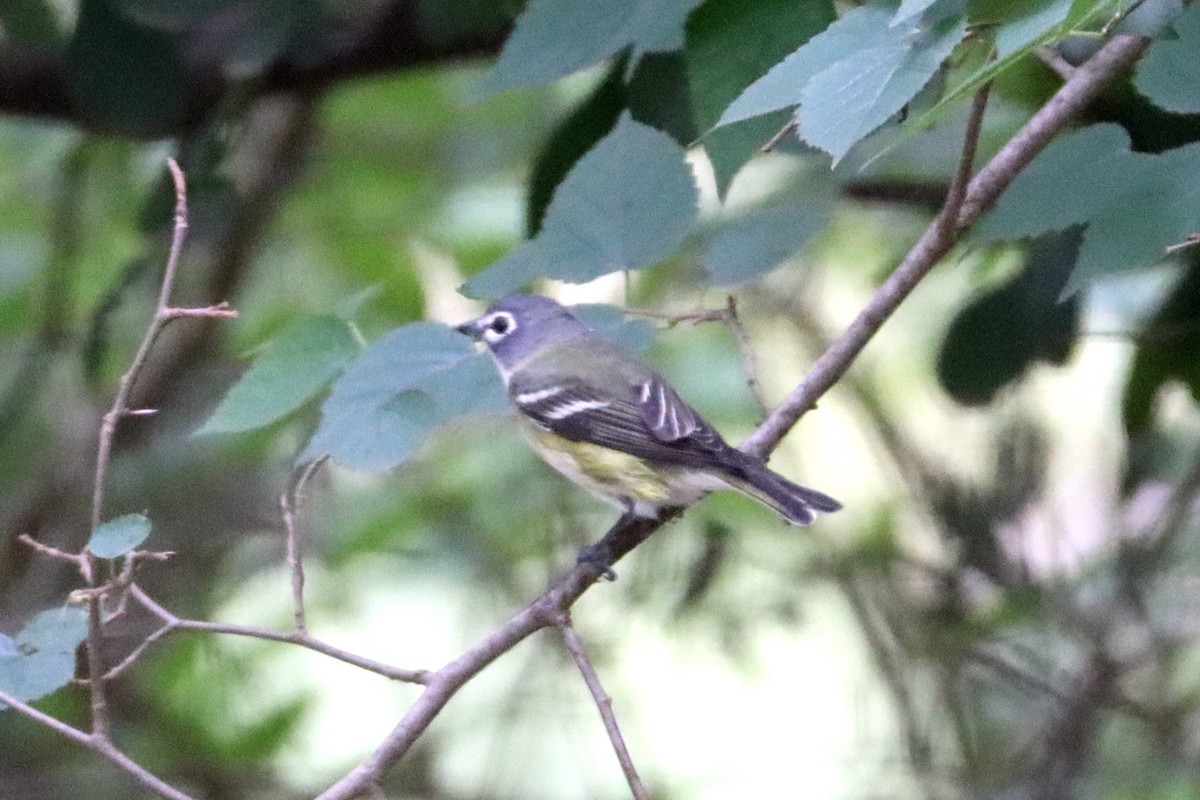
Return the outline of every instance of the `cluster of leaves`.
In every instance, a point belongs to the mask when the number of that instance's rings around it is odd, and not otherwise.
[[[694,141],[706,150],[722,193],[760,144],[786,122],[802,143],[827,152],[834,164],[914,102],[929,108],[906,124],[913,137],[969,91],[998,76],[1037,47],[1087,26],[1110,22],[1118,8],[1109,2],[904,2],[898,9],[868,4],[836,17],[832,3],[763,2],[589,3],[578,0],[534,0],[524,10],[483,87],[491,93],[544,84],[612,59],[608,75],[554,135],[534,173],[530,214],[532,238],[467,281],[463,293],[478,297],[498,297],[543,278],[581,283],[611,272],[644,269],[668,259],[693,237],[702,239],[703,284],[725,286],[752,281],[786,261],[824,227],[829,208],[782,203],[733,215],[714,230],[697,231],[697,183],[683,148]],[[1059,297],[1115,271],[1141,269],[1162,259],[1164,249],[1200,227],[1190,196],[1200,162],[1188,146],[1157,155],[1131,153],[1128,138],[1117,125],[1094,125],[1063,138],[1042,155],[979,228],[977,243],[1026,238],[1083,225],[1083,246],[1033,251],[1020,289],[979,304],[950,331],[941,371],[946,388],[966,403],[986,402],[1040,358],[1059,364],[1071,350],[1078,308]],[[424,323],[394,331],[359,355],[349,323],[323,316],[299,323],[268,348],[202,431],[237,431],[269,424],[308,401],[333,381],[320,424],[300,458],[331,454],[343,465],[384,470],[405,460],[428,431],[453,417],[497,410],[502,405],[494,381],[465,343],[446,329]],[[1151,53],[1134,81],[1147,98],[1173,110],[1188,109],[1187,93],[1169,68],[1180,47],[1191,41],[1200,11],[1162,3],[1149,5],[1179,38],[1163,40]],[[987,333],[1000,319],[1029,331],[1027,347]],[[1131,204],[1152,206],[1152,226],[1123,212]],[[761,29],[765,19],[780,33],[765,43],[746,32]],[[920,99],[939,73],[941,93]],[[563,35],[567,30],[589,30],[589,38]],[[1124,26],[1151,24],[1130,18]]]
[[[75,652],[87,633],[87,612],[82,606],[68,605],[60,608],[44,611],[34,616],[14,638],[0,634],[0,691],[20,701],[36,700],[70,682],[75,673]],[[151,522],[142,514],[128,514],[101,524],[93,532],[88,544],[90,552],[98,558],[115,559],[126,557],[150,535]]]

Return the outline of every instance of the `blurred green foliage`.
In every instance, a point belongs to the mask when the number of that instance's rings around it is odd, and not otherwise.
[[[541,465],[506,418],[492,367],[445,327],[479,311],[460,286],[485,295],[525,284],[584,302],[593,325],[641,350],[733,442],[761,419],[749,376],[770,402],[782,397],[906,251],[943,198],[961,146],[965,97],[995,77],[979,160],[990,156],[1060,83],[1036,49],[1099,39],[1107,27],[1159,35],[1135,75],[1107,89],[1082,122],[1039,157],[977,231],[920,287],[837,387],[776,452],[772,466],[843,499],[847,510],[799,533],[739,496],[713,495],[641,547],[574,610],[654,796],[1184,797],[1195,783],[1200,712],[1196,689],[1196,408],[1195,122],[1188,56],[1197,56],[1195,4],[1148,0],[1122,23],[1128,4],[1103,0],[857,4],[822,2],[333,2],[329,0],[21,0],[0,10],[0,610],[0,688],[86,729],[86,691],[69,683],[84,617],[66,598],[80,583],[70,565],[31,551],[18,534],[73,552],[89,542],[118,569],[130,547],[175,551],[170,561],[140,564],[137,584],[175,615],[288,629],[293,618],[278,501],[299,458],[335,455],[307,486],[300,509],[311,630],[341,647],[405,668],[437,668],[533,598],[611,523],[611,513]],[[204,798],[311,796],[362,758],[400,717],[416,690],[283,643],[179,631],[157,641],[109,687],[116,739],[135,759],[183,790]],[[627,795],[583,687],[552,636],[511,652],[465,689],[380,790],[393,797],[617,797]],[[176,320],[156,344],[130,402],[158,412],[121,421],[98,531],[87,523],[100,420],[153,312],[176,202],[163,161],[177,157],[188,175],[189,235],[174,302],[190,307],[230,301],[237,320]],[[0,714],[0,798],[131,797],[128,775],[8,710]],[[133,601],[106,623],[102,659],[111,666],[134,651],[162,622]],[[773,154],[756,152],[791,119]],[[616,305],[650,312],[627,322]]]

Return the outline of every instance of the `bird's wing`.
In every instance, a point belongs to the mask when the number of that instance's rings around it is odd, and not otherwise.
[[[641,384],[616,394],[597,390],[588,384],[577,380],[557,381],[552,384],[523,382],[514,377],[509,388],[515,406],[539,427],[571,440],[593,443],[642,458],[685,466],[711,466],[716,456],[730,449],[723,439],[659,377],[654,375]]]

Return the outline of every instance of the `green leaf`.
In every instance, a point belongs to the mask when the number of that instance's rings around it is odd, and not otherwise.
[[[659,262],[676,250],[691,229],[696,214],[697,190],[683,150],[666,134],[635,122],[625,115],[614,130],[578,161],[556,191],[539,234],[468,281],[461,291],[469,295],[494,297],[506,294],[538,278],[553,278],[575,283],[585,282],[614,271],[641,268]]]
[[[792,255],[826,225],[827,216],[810,208],[795,206],[784,206],[750,212],[727,225],[710,240],[701,261],[715,286],[728,286],[748,282],[775,268]]]
[[[697,125],[702,131],[712,127],[729,104],[768,69],[820,32],[837,18],[831,0],[821,0],[797,3],[792,0],[760,0],[750,3],[739,0],[709,0],[693,12],[687,21],[685,53],[691,99]],[[723,197],[735,174],[786,121],[783,112],[710,130],[702,139],[715,173],[719,192]]]
[[[1147,0],[1133,6],[1128,14],[1115,29],[1117,33],[1157,38],[1161,36],[1185,8],[1184,0]],[[1168,38],[1178,36],[1178,30],[1166,33]]]
[[[998,13],[999,25],[994,35],[997,61],[1003,61],[1011,56],[1021,55],[1067,20],[1073,4],[1072,0],[1011,0],[1004,9],[984,3],[984,8],[990,8],[993,13]],[[981,21],[972,14],[972,23]]]
[[[813,77],[857,51],[886,47],[899,41],[913,29],[912,24],[894,29],[889,27],[891,12],[881,7],[865,6],[848,12],[779,63],[743,91],[722,113],[717,124],[726,125],[773,111],[797,106],[802,100],[801,91]]]
[[[628,90],[628,106],[632,119],[667,133],[680,144],[685,146],[698,136],[689,94],[684,57],[679,51],[667,53],[652,53],[642,57],[629,79]]]
[[[424,438],[437,426],[456,416],[498,412],[507,408],[501,383],[494,367],[478,354],[469,339],[445,326],[422,321],[393,330],[369,346],[336,383],[322,407],[322,420],[299,458],[302,462],[328,454],[344,466],[369,471],[385,471],[409,458]]]
[[[1072,225],[1085,223],[1121,192],[1126,177],[1112,166],[1129,152],[1130,139],[1124,129],[1117,124],[1098,124],[1068,133],[1051,142],[1031,164],[1014,179],[992,210],[975,228],[976,235],[989,240],[996,240],[1031,237],[1046,231],[1064,229]],[[1079,192],[1080,186],[1087,186],[1086,191]]]
[[[687,15],[699,0],[554,0],[530,0],[516,22],[513,32],[505,43],[494,68],[485,81],[483,91],[490,94],[548,83],[599,63],[631,46],[636,57],[643,52],[660,52],[678,49],[682,44],[682,28]]]
[[[15,657],[21,654],[15,640],[5,634],[0,634],[0,660],[7,658]]]
[[[39,612],[25,627],[14,640],[0,635],[0,690],[18,699],[26,702],[38,699],[69,683],[75,672],[75,650],[87,634],[87,614],[82,608],[65,607]]]
[[[770,70],[747,89],[723,112],[718,124],[727,124],[783,108],[799,106],[796,116],[800,138],[840,159],[853,145],[886,122],[919,92],[966,33],[966,19],[951,17],[929,30],[910,20],[894,24],[892,13],[884,7],[866,6],[852,10]]]
[[[971,25],[982,31],[991,30],[997,58],[988,59],[956,84],[933,106],[908,124],[909,129],[915,132],[926,130],[940,120],[964,98],[1012,67],[1035,49],[1076,26],[1082,27],[1095,18],[1107,12],[1114,1],[1086,2],[1079,0],[970,0],[968,4],[968,18]]]
[[[748,161],[760,152],[762,147],[790,121],[790,114],[786,111],[779,111],[714,129],[703,136],[702,143],[712,166],[719,195],[722,199],[726,196],[735,176]]]
[[[909,29],[904,39],[884,46],[869,46],[842,60],[814,76],[803,89],[797,116],[799,138],[833,155],[835,163],[843,157],[853,145],[873,132],[904,107],[928,82],[966,33],[966,20],[959,18],[940,25],[938,30],[927,32],[915,27]]]
[[[479,353],[467,337],[439,323],[418,322],[395,329],[371,344],[336,383],[322,408],[322,420],[298,460],[302,462],[327,454],[346,467],[368,471],[387,471],[408,459],[435,428],[458,417],[506,413],[511,409],[503,384],[490,358]],[[620,310],[610,306],[582,306],[572,309],[595,331],[636,351],[645,350],[653,338],[655,328],[644,320],[626,321]]]
[[[168,34],[136,23],[122,14],[113,0],[82,0],[78,20],[67,54],[70,84],[81,114],[95,124],[133,135],[155,135],[173,126],[186,112],[186,91],[189,84],[184,68],[177,57],[174,42]]]
[[[197,434],[225,433],[249,430],[270,424],[297,409],[321,391],[359,351],[359,346],[348,323],[332,315],[324,315],[297,321],[265,346],[250,368],[230,390]]]
[[[890,24],[897,25],[921,14],[927,9],[940,0],[902,0]]]
[[[1138,65],[1133,82],[1136,89],[1154,104],[1172,113],[1183,114],[1200,113],[1200,5],[1192,3],[1180,14],[1173,26],[1178,36],[1177,40],[1157,40]]]
[[[94,556],[101,558],[118,558],[128,553],[145,541],[151,531],[151,521],[143,515],[134,513],[121,516],[103,523],[94,530],[88,544],[88,548]]]
[[[622,345],[633,352],[645,352],[652,342],[656,333],[654,325],[643,319],[627,320],[622,309],[609,305],[598,305],[587,304],[573,306],[571,311],[599,335]]]
[[[1010,186],[993,211],[980,223],[979,234],[989,238],[1018,238],[1079,223],[1087,224],[1078,264],[1066,286],[1067,294],[1104,275],[1147,267],[1163,259],[1167,248],[1200,230],[1200,142],[1155,154],[1130,152],[1128,136],[1118,125],[1092,125],[1053,142]]]
[[[75,606],[67,606],[40,612],[29,621],[15,639],[22,652],[51,652],[72,653],[87,634],[87,615],[83,609]]]

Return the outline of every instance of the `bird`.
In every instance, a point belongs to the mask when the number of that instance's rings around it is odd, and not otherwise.
[[[556,300],[536,294],[514,294],[496,301],[480,316],[454,328],[486,346],[533,448],[551,466],[578,485],[631,516],[657,519],[664,508],[689,506],[712,491],[734,490],[761,502],[793,524],[810,525],[819,513],[839,511],[841,504],[824,493],[799,485],[773,471],[762,461],[729,445],[699,413],[684,401],[666,379],[626,348],[596,333]]]

